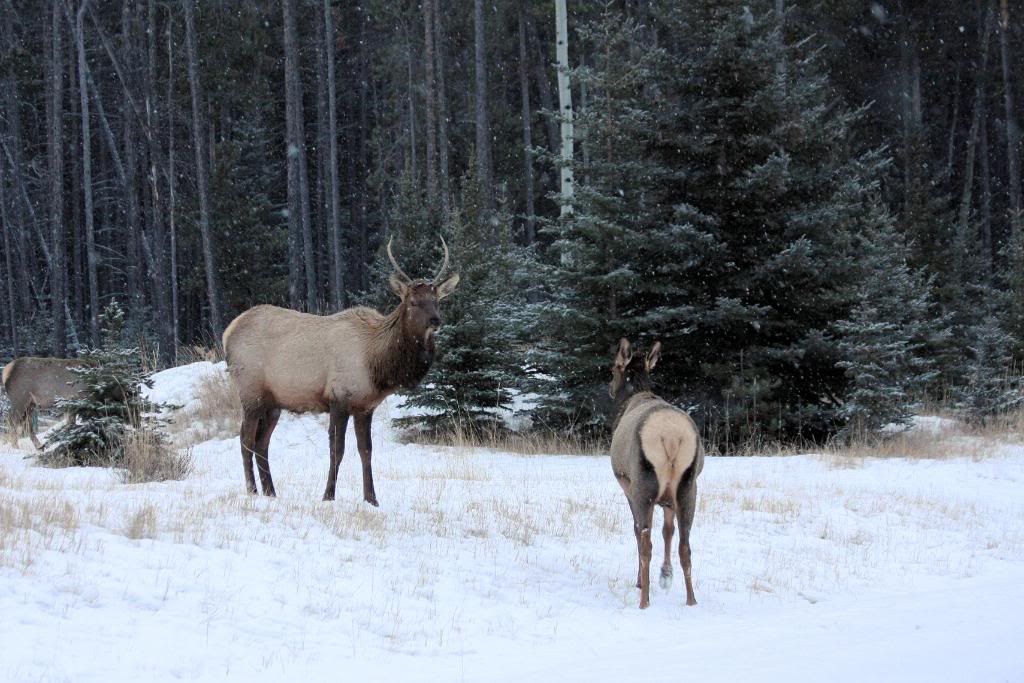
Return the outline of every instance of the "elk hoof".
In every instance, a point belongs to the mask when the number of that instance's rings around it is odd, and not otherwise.
[[[671,569],[667,570],[663,568],[660,575],[659,582],[660,587],[664,590],[668,590],[671,588],[673,580],[673,575]]]
[[[649,601],[641,600],[640,604],[639,605],[639,609],[647,609],[649,606]]]
[[[366,502],[375,507],[379,507],[379,504],[375,496],[367,496],[369,497],[364,497],[365,502]]]
[[[687,606],[695,606],[697,605],[697,601],[692,597],[688,597],[687,601],[686,602]]]

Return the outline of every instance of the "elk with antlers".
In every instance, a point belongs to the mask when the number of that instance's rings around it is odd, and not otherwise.
[[[447,274],[450,253],[442,237],[444,259],[433,280],[412,279],[398,266],[388,242],[387,252],[394,270],[389,286],[402,300],[387,316],[367,307],[353,307],[329,316],[313,315],[267,305],[255,306],[237,317],[227,328],[222,337],[230,375],[238,391],[243,408],[240,441],[246,485],[250,493],[257,494],[253,465],[254,455],[264,495],[276,496],[269,467],[268,446],[281,411],[329,413],[330,462],[323,500],[334,500],[348,417],[353,416],[358,450],[361,458],[364,501],[378,506],[371,469],[371,418],[376,407],[393,391],[415,387],[429,370],[435,354],[435,335],[441,324],[439,301],[453,292],[459,280],[459,274]]]
[[[653,393],[650,375],[660,356],[661,344],[657,341],[647,356],[634,355],[629,340],[622,338],[613,365],[609,393],[614,400],[616,415],[611,447],[611,459],[613,471],[628,500],[633,517],[639,560],[637,584],[641,591],[640,609],[649,606],[649,572],[652,553],[651,530],[655,505],[664,507],[663,536],[666,554],[661,570],[661,583],[664,589],[670,587],[672,578],[671,544],[674,533],[674,517],[679,516],[679,555],[683,571],[688,605],[696,605],[691,577],[691,555],[689,537],[696,506],[696,481],[703,468],[704,452],[696,426],[688,415]]]

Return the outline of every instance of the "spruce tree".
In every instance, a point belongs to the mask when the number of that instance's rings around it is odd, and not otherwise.
[[[922,399],[929,384],[938,374],[934,358],[927,351],[946,342],[950,335],[948,316],[940,314],[931,293],[932,280],[908,264],[908,247],[896,230],[890,214],[876,216],[872,221],[879,228],[862,235],[858,242],[861,255],[858,266],[861,271],[857,293],[858,300],[849,317],[834,324],[841,358],[838,366],[846,372],[850,384],[843,396],[841,414],[845,420],[844,431],[850,437],[870,436],[887,424],[905,425],[911,417],[914,404]]]
[[[72,369],[86,388],[80,396],[58,402],[58,408],[73,418],[49,434],[39,461],[49,465],[120,465],[124,458],[124,442],[128,431],[144,427],[144,412],[153,408],[141,395],[142,386],[152,387],[152,379],[142,366],[138,347],[123,347],[124,310],[114,301],[106,307],[101,315],[103,342],[101,348],[81,350],[79,356],[85,363]]]
[[[521,347],[517,343],[524,298],[518,285],[516,267],[523,251],[512,243],[510,232],[511,218],[506,210],[489,211],[475,173],[471,170],[463,179],[460,197],[447,223],[445,232],[450,236],[452,267],[461,275],[457,292],[443,302],[441,313],[444,323],[438,334],[438,351],[430,373],[408,398],[408,405],[420,410],[420,415],[399,420],[399,425],[423,427],[433,432],[492,433],[503,428],[499,413],[509,408],[522,371]]]
[[[760,433],[775,437],[824,437],[846,422],[841,407],[849,381],[831,334],[833,321],[847,318],[858,301],[856,236],[873,229],[882,216],[878,189],[889,160],[884,153],[860,146],[852,131],[862,112],[845,108],[836,98],[808,40],[791,45],[780,39],[776,17],[767,3],[697,1],[652,4],[649,29],[643,29],[611,9],[584,32],[593,47],[594,65],[575,73],[591,93],[588,106],[579,112],[582,149],[574,174],[578,184],[572,219],[551,227],[559,256],[550,264],[551,302],[544,305],[540,332],[551,336],[536,357],[540,372],[557,378],[541,417],[588,427],[602,426],[601,397],[615,340],[623,335],[639,341],[661,339],[665,350],[659,370],[659,390],[729,441]]]
[[[1012,335],[1005,331],[990,305],[985,316],[968,330],[967,357],[963,367],[965,376],[962,384],[955,388],[956,405],[971,423],[984,424],[993,417],[1021,407],[1024,402],[1024,378],[1013,361],[1012,350],[1017,343]]]

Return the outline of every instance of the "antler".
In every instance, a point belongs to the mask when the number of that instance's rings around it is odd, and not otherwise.
[[[440,268],[435,275],[433,279],[433,284],[437,285],[441,278],[444,275],[449,265],[449,250],[443,236],[439,235],[444,249],[444,257]]]
[[[397,274],[403,278],[406,284],[411,283],[412,279],[401,269],[392,253],[392,247],[393,235],[387,245],[387,252],[389,259]]]

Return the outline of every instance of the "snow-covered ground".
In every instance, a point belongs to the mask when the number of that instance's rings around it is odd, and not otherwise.
[[[0,446],[0,681],[334,680],[473,681],[1024,681],[1024,447],[964,440],[964,457],[936,459],[835,459],[824,456],[709,458],[702,476],[693,540],[696,607],[686,608],[680,572],[668,593],[652,586],[652,608],[638,611],[635,547],[628,508],[604,457],[516,455],[397,444],[388,424],[389,409],[383,406],[374,427],[374,466],[380,509],[364,505],[353,435],[349,432],[336,503],[320,502],[328,466],[324,418],[283,416],[270,448],[278,499],[246,496],[236,438],[206,441],[194,448],[196,472],[184,482],[123,486],[113,472],[100,469],[49,470],[33,466],[23,450]],[[201,364],[161,375],[155,391],[187,406],[192,380],[216,369]],[[655,563],[663,550],[655,532]]]

